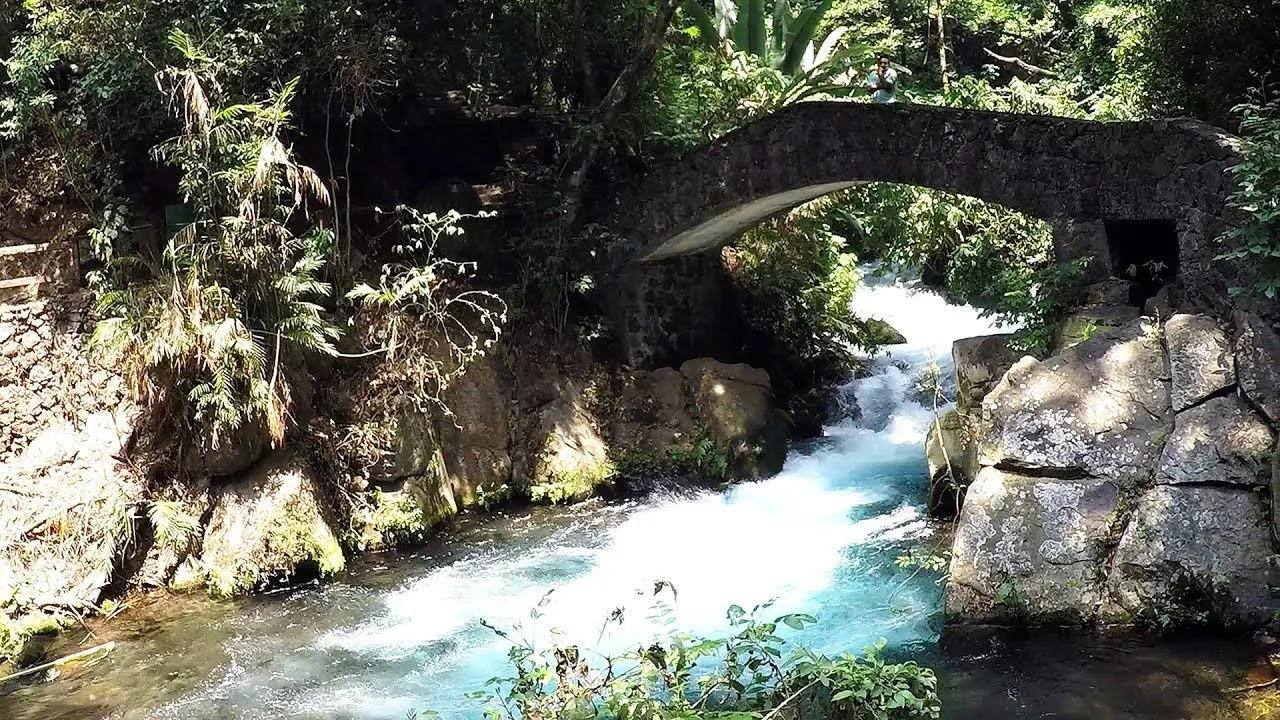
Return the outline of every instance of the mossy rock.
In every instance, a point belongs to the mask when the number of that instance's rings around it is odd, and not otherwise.
[[[327,520],[319,483],[308,464],[290,454],[278,453],[263,461],[242,479],[219,490],[204,540],[204,551],[201,560],[210,594],[225,597],[285,584],[301,579],[330,576],[345,568],[345,559],[339,543]]]

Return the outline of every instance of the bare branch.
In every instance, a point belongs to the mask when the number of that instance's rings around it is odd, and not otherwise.
[[[1025,71],[1039,74],[1052,78],[1061,78],[1060,74],[1054,71],[1039,67],[1026,62],[1019,58],[1002,56],[985,47],[984,50],[989,56],[1002,63],[1015,66]]]

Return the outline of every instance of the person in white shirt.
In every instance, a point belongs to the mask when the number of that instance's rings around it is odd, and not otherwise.
[[[867,86],[873,102],[878,103],[892,103],[896,101],[894,95],[897,76],[896,71],[891,68],[889,58],[882,55],[878,60],[877,65],[869,74],[867,80]]]

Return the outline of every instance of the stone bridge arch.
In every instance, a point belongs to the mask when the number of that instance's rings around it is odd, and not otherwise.
[[[1093,257],[1091,273],[1106,277],[1134,244],[1148,242],[1153,228],[1175,246],[1181,304],[1192,308],[1221,303],[1225,291],[1216,240],[1232,219],[1226,200],[1231,188],[1224,172],[1238,159],[1238,141],[1226,132],[1194,120],[1103,122],[910,105],[881,105],[841,102],[813,102],[793,105],[730,134],[715,143],[619,187],[594,218],[631,242],[631,263],[623,289],[633,291],[620,314],[653,314],[653,298],[646,299],[645,278],[657,273],[658,260],[695,254],[719,247],[762,220],[820,196],[864,182],[903,183],[977,197],[1051,222],[1058,260]],[[644,332],[632,316],[628,333]]]

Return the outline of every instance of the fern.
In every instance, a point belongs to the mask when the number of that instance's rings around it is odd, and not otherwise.
[[[181,503],[173,501],[152,501],[148,509],[148,518],[152,526],[156,543],[162,547],[176,551],[186,550],[194,539],[199,529],[199,521],[185,511]]]

